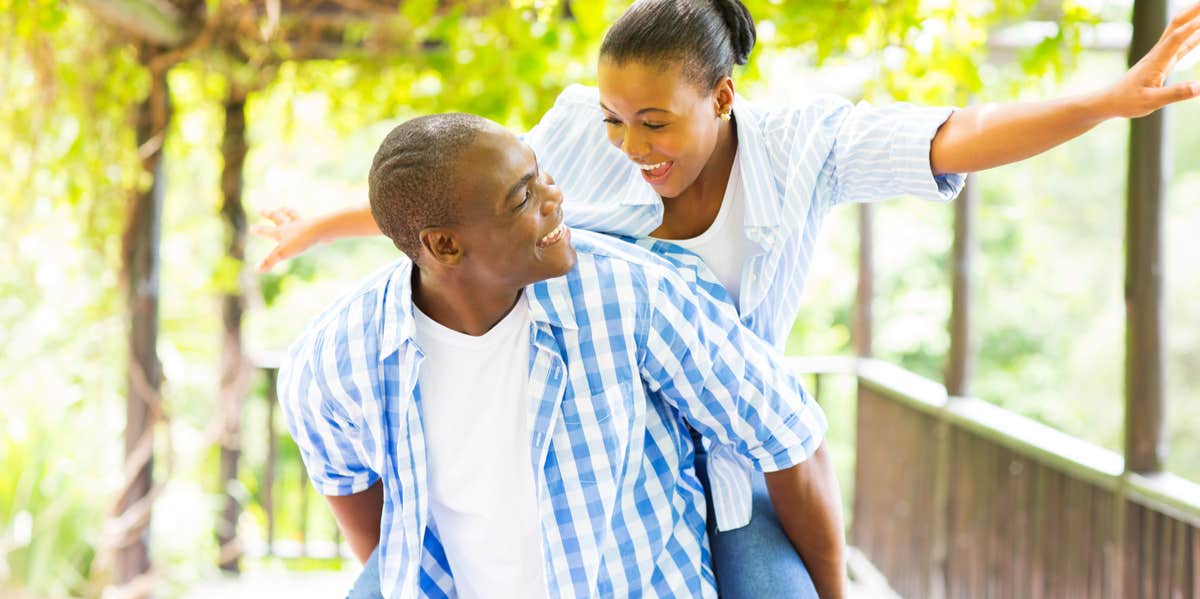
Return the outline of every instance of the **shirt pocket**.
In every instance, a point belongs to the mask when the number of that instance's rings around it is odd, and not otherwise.
[[[561,445],[559,449],[568,453],[578,472],[579,482],[592,485],[602,481],[613,481],[624,470],[631,426],[630,407],[633,401],[633,385],[629,381],[608,386],[597,393],[570,396],[564,399],[562,406]]]

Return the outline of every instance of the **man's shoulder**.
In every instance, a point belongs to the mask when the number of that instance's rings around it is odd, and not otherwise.
[[[577,254],[577,265],[564,276],[540,282],[533,286],[534,297],[543,302],[547,310],[554,310],[560,313],[569,306],[572,312],[603,304],[619,304],[645,310],[654,299],[663,283],[687,284],[674,263],[638,245],[636,239],[572,229],[572,242]]]
[[[635,238],[611,235],[583,230],[573,229],[571,233],[574,246],[581,265],[585,266],[592,265],[620,265],[622,268],[648,275],[658,275],[672,271],[671,263],[648,249],[640,246]],[[571,272],[578,277],[579,266]]]
[[[388,314],[395,313],[397,319],[408,316],[401,311],[391,309],[389,305],[407,291],[394,288],[398,285],[409,285],[412,263],[406,257],[402,257],[362,279],[351,291],[339,297],[310,322],[289,348],[287,361],[294,365],[298,362],[312,360],[326,351],[346,351],[352,345],[378,351],[385,328],[403,327],[403,322],[390,323],[385,322]]]

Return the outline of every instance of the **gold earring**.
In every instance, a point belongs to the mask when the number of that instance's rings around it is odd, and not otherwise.
[[[731,111],[727,111],[719,114],[719,116],[722,120],[729,121],[731,120]]]

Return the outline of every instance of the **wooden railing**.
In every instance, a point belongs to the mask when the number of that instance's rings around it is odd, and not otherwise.
[[[278,422],[280,418],[276,385],[279,365],[277,357],[257,357],[255,361],[266,380],[266,442],[265,461],[262,467],[262,480],[258,499],[266,518],[266,543],[259,547],[247,546],[247,553],[257,557],[337,559],[349,556],[336,525],[332,526],[333,534],[311,539],[309,505],[312,500],[322,500],[310,483],[302,462],[298,460],[291,463],[281,464],[278,442],[282,436],[285,443],[293,443]],[[294,469],[298,485],[285,491],[299,494],[299,506],[290,522],[292,534],[284,538],[279,538],[280,519],[276,509],[280,465]],[[332,520],[332,514],[327,510],[318,510]]]
[[[1143,475],[1128,471],[1121,456],[975,398],[949,398],[941,385],[882,361],[866,359],[828,371],[801,370],[808,372],[854,373],[858,380],[854,498],[850,538],[902,596],[914,598],[1040,597],[1167,598],[1200,596],[1200,485],[1167,473]]]

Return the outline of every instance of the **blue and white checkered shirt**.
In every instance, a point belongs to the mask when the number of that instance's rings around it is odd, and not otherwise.
[[[736,98],[733,107],[738,143],[738,165],[745,204],[745,236],[758,247],[745,261],[740,288],[740,319],[751,330],[781,350],[798,313],[803,288],[821,222],[830,208],[841,203],[885,200],[905,195],[945,202],[958,195],[965,178],[961,175],[932,176],[929,156],[931,139],[954,109],[921,107],[899,103],[875,107],[866,103],[854,105],[840,97],[824,95],[796,105],[768,106]],[[523,138],[536,152],[541,169],[551,174],[563,191],[565,220],[573,227],[631,237],[669,259],[687,264],[698,259],[693,253],[679,251],[674,244],[645,239],[662,221],[664,208],[661,199],[628,158],[607,140],[597,89],[577,85],[567,88],[537,126]],[[751,514],[750,465],[730,447],[709,446],[709,474],[717,527],[724,531],[747,525]]]
[[[700,292],[686,280],[711,276],[698,269],[680,268],[639,247],[601,235],[575,231],[578,265],[568,274],[526,288],[530,311],[531,466],[536,480],[548,590],[550,597],[716,597],[705,528],[705,498],[693,467],[694,455],[688,425],[767,472],[803,462],[820,445],[827,425],[822,411],[780,363],[778,352],[739,324],[734,307],[716,300],[724,291],[710,280]],[[418,374],[423,355],[413,338],[410,261],[401,258],[322,314],[292,347],[279,381],[281,404],[314,486],[325,495],[352,495],[383,479],[384,510],[381,537],[381,584],[385,598],[455,597],[453,576],[430,513]]]

